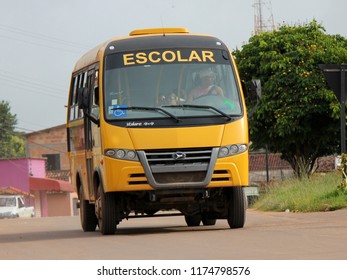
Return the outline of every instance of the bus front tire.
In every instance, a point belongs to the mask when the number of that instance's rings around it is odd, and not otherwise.
[[[95,231],[98,221],[96,216],[95,213],[94,205],[90,204],[85,198],[83,190],[83,186],[81,186],[79,191],[80,205],[80,219],[82,228],[84,232],[90,232]]]
[[[115,233],[117,228],[116,206],[115,195],[112,193],[105,193],[101,184],[99,184],[97,193],[96,210],[98,220],[98,224],[100,231],[103,235],[110,235]]]
[[[243,227],[245,222],[246,208],[246,201],[244,192],[243,187],[230,187],[229,190],[228,195],[229,193],[228,200],[229,204],[228,209],[228,218],[227,218],[229,226],[233,229],[236,228],[241,228]]]

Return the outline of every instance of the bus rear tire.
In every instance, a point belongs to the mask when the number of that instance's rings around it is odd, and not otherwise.
[[[117,217],[116,204],[115,197],[114,193],[105,193],[101,184],[99,184],[97,192],[96,211],[98,220],[98,224],[100,231],[103,235],[110,235],[116,232],[118,222]]]
[[[216,224],[216,219],[214,218],[210,218],[207,212],[203,212],[205,213],[202,213],[202,222],[204,226],[211,226]]]
[[[201,222],[202,218],[200,212],[199,214],[191,215],[185,215],[185,220],[187,225],[191,227],[199,226]]]
[[[82,228],[84,232],[90,232],[95,231],[98,222],[97,218],[95,214],[95,210],[94,205],[90,204],[85,198],[83,190],[83,186],[80,186],[79,194],[80,202],[80,219]]]
[[[231,187],[228,191],[229,196],[227,197],[229,198],[228,203],[229,203],[228,210],[228,218],[227,218],[229,226],[233,229],[236,228],[241,228],[244,226],[246,213],[246,201],[244,192],[243,187]]]

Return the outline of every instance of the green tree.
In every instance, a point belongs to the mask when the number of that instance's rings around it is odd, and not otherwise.
[[[6,158],[21,157],[25,156],[25,145],[24,141],[21,137],[21,133],[15,132],[15,126],[17,123],[16,115],[12,115],[10,106],[7,101],[1,101],[0,106],[0,158]]]
[[[282,153],[282,158],[290,163],[295,173],[299,178],[308,177],[314,172],[317,157],[338,152],[339,138],[339,103],[333,92],[327,88],[324,77],[319,68],[318,64],[333,63],[340,64],[347,61],[347,40],[338,34],[334,36],[325,34],[325,29],[314,20],[310,24],[295,26],[281,26],[277,31],[264,33],[251,37],[248,44],[244,45],[242,49],[234,52],[242,80],[260,79],[262,86],[262,96],[253,114],[250,118],[250,137],[255,149],[268,146],[270,151]]]

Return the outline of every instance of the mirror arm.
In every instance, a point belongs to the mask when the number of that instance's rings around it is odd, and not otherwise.
[[[85,116],[91,121],[99,127],[100,127],[100,120],[91,115],[86,111],[88,110],[83,110]]]

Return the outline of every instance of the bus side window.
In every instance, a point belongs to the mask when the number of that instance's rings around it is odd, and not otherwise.
[[[87,87],[90,88],[91,104],[91,115],[92,115],[98,119],[99,117],[99,97],[98,78],[98,71],[95,71],[95,73],[93,69],[93,71],[88,73],[88,83]]]
[[[83,116],[83,110],[79,109],[78,106],[78,92],[79,88],[83,88],[83,87],[87,86],[87,72],[83,72],[75,76],[73,76],[70,100],[69,101],[69,120],[71,121],[82,118]]]
[[[76,100],[77,90],[77,78],[75,75],[72,79],[71,93],[69,101],[69,119],[70,121],[74,120],[74,113],[76,105],[75,100]]]
[[[79,84],[79,88],[87,87],[87,73],[85,72],[80,74]],[[76,119],[84,117],[83,116],[83,111],[82,109],[78,109],[78,105],[76,109],[77,113],[76,111],[77,114]],[[77,101],[76,99],[76,103],[77,105]]]

